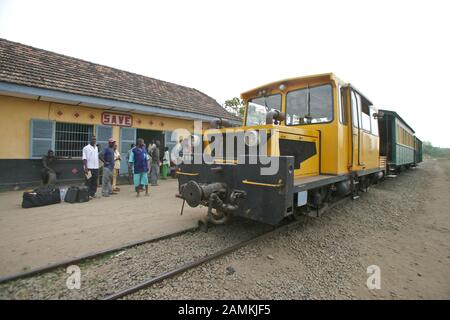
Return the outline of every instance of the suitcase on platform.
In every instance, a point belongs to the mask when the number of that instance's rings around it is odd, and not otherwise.
[[[25,208],[37,207],[42,206],[59,203],[61,202],[60,193],[60,189],[53,187],[43,187],[35,189],[31,192],[24,192],[23,195],[22,207]]]
[[[88,187],[84,186],[82,186],[78,188],[78,202],[85,202],[89,201],[89,191]]]
[[[65,202],[72,203],[78,202],[78,200],[79,188],[75,186],[72,186],[67,189],[66,194],[64,200]]]

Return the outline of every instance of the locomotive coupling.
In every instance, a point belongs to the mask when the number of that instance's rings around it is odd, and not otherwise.
[[[191,180],[180,187],[180,191],[181,195],[191,207],[196,207],[203,202],[207,201],[213,193],[226,193],[227,188],[225,183],[220,183],[200,184],[193,180]]]

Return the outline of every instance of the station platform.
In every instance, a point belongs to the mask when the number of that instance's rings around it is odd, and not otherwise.
[[[21,208],[22,195],[23,191],[4,192],[0,193],[0,277],[6,276],[89,254],[94,252],[122,246],[142,240],[156,238],[195,227],[200,219],[206,216],[207,208],[192,208],[185,204],[183,216],[180,216],[182,200],[175,197],[178,184],[176,179],[158,181],[160,185],[155,187],[149,186],[150,197],[146,197],[142,194],[138,199],[132,185],[121,185],[119,194],[92,200],[85,203],[63,203],[41,207],[25,209]],[[99,187],[97,194],[101,194]]]

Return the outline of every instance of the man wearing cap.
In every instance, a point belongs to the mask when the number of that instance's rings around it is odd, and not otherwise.
[[[104,197],[108,197],[112,194],[116,194],[112,189],[112,179],[114,167],[114,159],[115,159],[113,146],[114,148],[115,141],[112,137],[108,141],[108,145],[105,149],[100,156],[100,160],[104,163],[103,169],[102,186],[102,194]]]

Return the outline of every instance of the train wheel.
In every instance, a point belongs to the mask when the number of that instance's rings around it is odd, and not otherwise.
[[[215,209],[210,209],[208,217],[210,222],[214,224],[224,224],[228,222],[230,218],[230,215],[221,210]]]
[[[304,214],[300,208],[295,208],[292,215],[293,219],[297,221],[301,220],[304,215]]]
[[[291,215],[294,220],[299,221],[306,219],[304,218],[308,216],[309,216],[309,212],[312,211],[306,206],[302,206],[304,207],[300,207],[294,208],[292,215]]]

